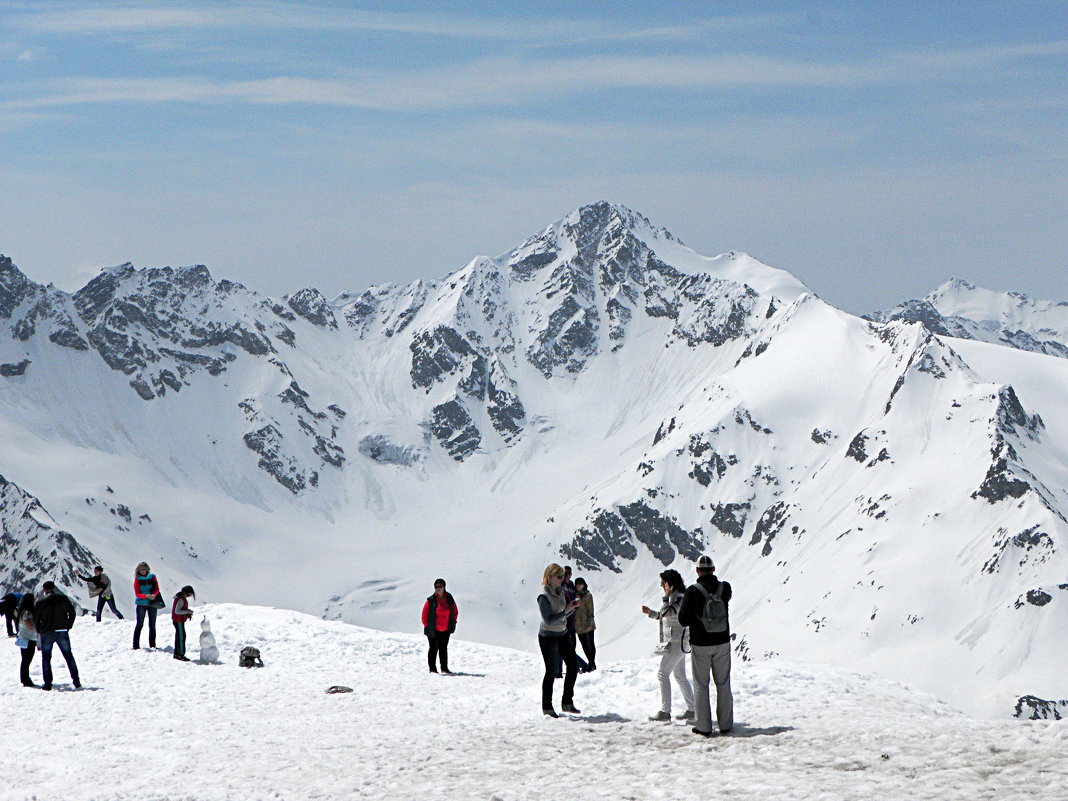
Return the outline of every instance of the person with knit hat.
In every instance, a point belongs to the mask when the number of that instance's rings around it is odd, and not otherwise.
[[[710,675],[715,684],[717,697],[716,710],[717,725],[721,734],[728,734],[733,727],[733,699],[730,681],[731,657],[731,640],[728,612],[728,605],[732,595],[731,585],[715,577],[715,565],[709,556],[701,555],[696,563],[697,582],[686,590],[678,616],[679,623],[690,628],[691,668],[694,686],[695,720],[694,733],[707,737],[713,735],[710,696]]]

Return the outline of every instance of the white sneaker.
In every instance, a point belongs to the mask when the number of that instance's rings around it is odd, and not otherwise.
[[[695,718],[695,714],[694,710],[690,709],[676,716],[676,720],[680,720],[693,721]]]

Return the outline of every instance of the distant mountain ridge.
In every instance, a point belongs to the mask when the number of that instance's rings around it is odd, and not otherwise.
[[[603,202],[577,209],[497,258],[479,256],[441,280],[377,286],[328,299],[312,287],[275,300],[197,268],[107,269],[73,295],[29,281],[8,258],[0,264],[0,470],[50,516],[49,530],[34,528],[16,506],[2,507],[5,542],[44,536],[57,553],[9,549],[8,587],[92,558],[117,573],[149,558],[166,586],[189,583],[220,600],[282,605],[385,629],[405,629],[428,576],[447,575],[464,609],[468,637],[530,647],[532,585],[547,561],[567,560],[585,574],[597,593],[600,641],[625,656],[641,648],[642,619],[628,612],[651,599],[659,571],[672,565],[690,578],[695,557],[709,550],[735,588],[732,615],[739,659],[787,657],[844,663],[919,684],[970,710],[1009,715],[1023,695],[1055,700],[1067,696],[1059,666],[1068,633],[1068,585],[1063,585],[1068,502],[1068,431],[1059,414],[1068,361],[1031,354],[1006,364],[1001,347],[941,338],[949,330],[903,319],[863,320],[829,306],[791,275],[736,251],[705,258],[630,209]],[[1057,312],[1037,305],[1030,319]]]
[[[999,293],[980,288],[964,280],[952,279],[921,299],[907,301],[892,309],[867,315],[867,319],[882,322],[897,320],[922,323],[935,334],[994,343],[1027,351],[1068,358],[1068,302],[1035,299],[1025,294],[1016,292]]]

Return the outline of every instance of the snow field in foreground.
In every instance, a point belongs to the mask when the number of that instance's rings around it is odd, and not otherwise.
[[[687,725],[648,722],[658,708],[657,658],[605,664],[595,673],[579,677],[575,700],[582,714],[553,721],[540,715],[541,656],[452,639],[449,665],[462,676],[428,674],[425,637],[383,633],[282,610],[222,604],[200,607],[189,631],[189,657],[197,659],[200,615],[210,618],[223,664],[180,663],[170,658],[173,626],[161,613],[157,650],[131,651],[132,621],[80,619],[70,633],[84,688],[74,692],[58,649],[53,654],[56,687],[50,694],[18,685],[18,650],[10,639],[0,658],[0,707],[4,728],[0,800],[214,801],[218,799],[478,799],[502,801],[569,799],[947,799],[1064,799],[1068,783],[1068,728],[1059,722],[978,721],[903,685],[820,666],[774,662],[734,663],[736,730],[730,737],[698,738]],[[236,655],[245,644],[260,648],[266,667],[239,669]],[[335,683],[355,688],[352,694],[328,695],[324,690]],[[40,682],[40,654],[30,674]]]

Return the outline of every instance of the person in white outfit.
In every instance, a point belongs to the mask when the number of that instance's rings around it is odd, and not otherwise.
[[[661,692],[661,707],[658,713],[649,718],[654,721],[671,721],[672,696],[670,680],[673,675],[681,692],[686,710],[678,715],[677,719],[690,721],[694,719],[694,699],[691,685],[686,674],[686,655],[689,648],[686,628],[679,623],[678,612],[684,598],[685,584],[677,570],[667,570],[660,574],[664,596],[659,612],[647,606],[641,607],[643,613],[660,622],[660,644],[657,649],[662,655],[658,676]]]

